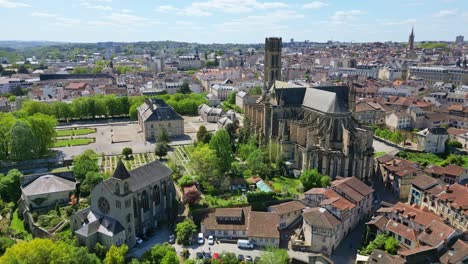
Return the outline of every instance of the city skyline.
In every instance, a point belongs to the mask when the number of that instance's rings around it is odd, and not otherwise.
[[[113,41],[117,42],[154,41],[167,40],[204,43],[260,43],[265,36],[281,36],[285,42],[292,38],[298,41],[307,40],[321,42],[329,41],[360,42],[387,41],[406,42],[412,27],[415,27],[416,42],[432,40],[453,41],[457,35],[468,35],[468,2],[459,0],[432,0],[392,1],[392,5],[370,0],[343,1],[335,0],[312,1],[262,0],[240,0],[156,1],[140,1],[136,2],[113,0],[77,0],[64,3],[51,0],[43,1],[39,4],[31,0],[0,0],[0,16],[5,21],[14,21],[12,25],[4,29],[0,40],[40,40],[70,42],[94,42]]]

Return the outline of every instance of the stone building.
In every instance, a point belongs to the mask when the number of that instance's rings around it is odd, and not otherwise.
[[[172,181],[172,171],[160,162],[155,161],[130,171],[126,169],[122,161],[119,162],[113,176],[96,185],[91,192],[90,199],[91,206],[76,213],[72,216],[70,221],[72,231],[76,234],[79,243],[92,249],[97,242],[105,246],[128,244],[130,248],[136,245],[136,236],[143,236],[158,226],[158,221],[169,220],[171,215],[173,202],[175,198],[175,190]]]
[[[321,173],[329,175],[333,178],[337,176],[355,176],[365,181],[369,180],[372,173],[373,162],[372,131],[362,128],[352,115],[355,108],[355,91],[345,86],[318,86],[308,87],[301,84],[277,81],[281,78],[281,38],[267,38],[265,46],[265,68],[264,76],[265,84],[263,94],[257,103],[245,105],[245,114],[252,130],[263,143],[274,142],[279,144],[286,159],[293,161],[294,168],[302,169],[317,168]]]
[[[146,99],[144,104],[137,108],[138,122],[143,132],[144,136],[146,140],[156,140],[159,135],[160,135],[164,129],[170,137],[178,137],[184,135],[184,120],[172,107],[167,104],[161,99]]]
[[[434,153],[441,153],[445,152],[445,145],[447,141],[449,136],[445,128],[440,127],[438,128],[433,128],[429,129],[427,128],[417,133],[418,145],[418,150],[425,152]]]

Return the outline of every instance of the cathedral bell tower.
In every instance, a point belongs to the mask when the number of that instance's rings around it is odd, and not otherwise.
[[[281,60],[282,42],[282,38],[272,37],[268,38],[265,38],[265,47],[264,70],[264,76],[263,99],[264,113],[263,122],[263,136],[266,141],[270,139],[271,134],[272,112],[272,107],[270,104],[270,89],[274,84],[276,80],[281,80]]]
[[[414,32],[414,28],[413,26],[410,36],[409,34],[408,46],[408,50],[411,51],[414,49],[414,39],[415,37]]]

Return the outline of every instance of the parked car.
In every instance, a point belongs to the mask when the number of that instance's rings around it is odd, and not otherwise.
[[[239,254],[237,258],[238,258],[239,261],[244,261],[244,256],[241,254]]]
[[[204,238],[203,233],[198,233],[198,243],[200,244],[204,244]]]
[[[246,256],[245,259],[246,262],[252,262],[253,260],[251,256]]]
[[[248,240],[239,239],[237,242],[238,249],[239,248],[247,248],[252,249],[254,248],[254,244],[250,243],[250,241]]]
[[[175,235],[173,234],[172,233],[169,237],[169,241],[168,241],[170,244],[174,244],[175,242]]]
[[[199,259],[203,259],[204,258],[204,254],[201,252],[197,252],[196,254],[196,258]]]
[[[210,235],[208,238],[208,244],[210,245],[214,245],[215,241],[214,242],[214,237]]]
[[[210,253],[209,252],[205,252],[204,255],[205,259],[211,259],[212,257]]]
[[[139,245],[143,243],[143,240],[141,238],[137,237],[136,238],[136,243]]]

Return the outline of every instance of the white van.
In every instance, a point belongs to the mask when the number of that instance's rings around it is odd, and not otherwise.
[[[252,249],[254,248],[254,244],[250,243],[250,241],[249,240],[245,240],[239,239],[237,242],[238,249],[239,248],[247,248]]]

